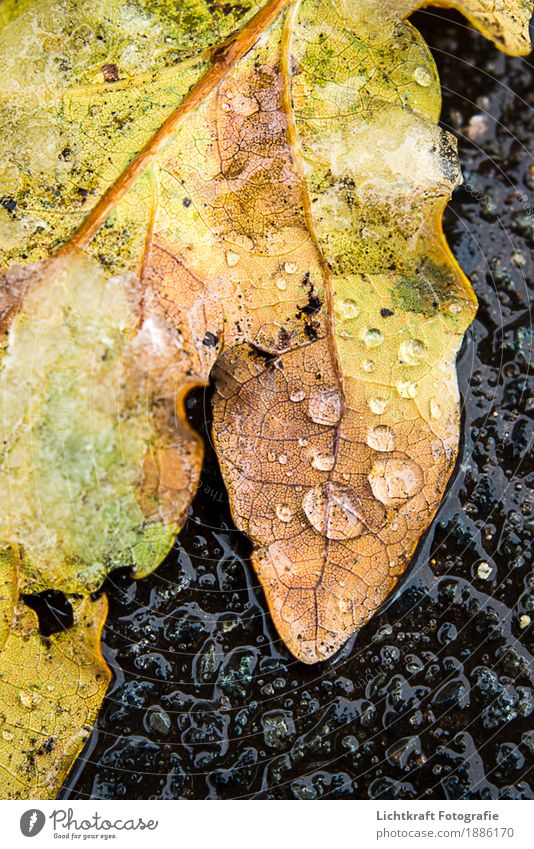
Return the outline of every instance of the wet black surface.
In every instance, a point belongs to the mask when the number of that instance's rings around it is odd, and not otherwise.
[[[409,573],[387,608],[330,660],[311,668],[294,661],[277,638],[247,559],[248,543],[233,527],[213,453],[209,453],[200,491],[173,555],[152,577],[136,583],[125,574],[115,574],[107,587],[111,610],[105,633],[106,656],[116,675],[92,738],[63,791],[62,798],[429,798],[533,798],[533,784],[529,777],[534,751],[532,674],[527,647],[534,612],[534,575],[530,570],[532,519],[528,499],[534,476],[527,455],[529,431],[527,384],[531,325],[527,284],[533,282],[534,214],[534,160],[527,150],[534,137],[534,69],[528,61],[503,57],[457,17],[430,12],[417,15],[417,22],[435,51],[444,90],[443,123],[459,136],[465,186],[457,192],[445,219],[450,244],[477,291],[481,308],[459,359],[464,421],[461,459],[437,518],[421,545]],[[190,419],[206,433],[208,399],[190,398]]]

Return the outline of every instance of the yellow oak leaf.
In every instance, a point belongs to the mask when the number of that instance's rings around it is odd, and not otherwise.
[[[5,449],[0,472],[7,503],[0,519],[0,539],[21,549],[21,583],[26,592],[50,586],[72,593],[94,589],[112,567],[131,564],[140,576],[158,565],[185,517],[198,480],[202,448],[184,420],[183,397],[190,387],[215,379],[214,436],[236,523],[255,543],[254,561],[280,634],[296,657],[310,663],[326,657],[369,618],[391,591],[438,506],[456,457],[459,419],[455,355],[476,308],[474,293],[447,248],[440,228],[443,209],[460,178],[454,140],[437,126],[441,98],[435,67],[423,39],[405,18],[422,5],[414,2],[271,0],[259,9],[239,5],[226,23],[199,0],[189,7],[187,24],[173,16],[172,4],[144,3],[146,33],[169,32],[170,47],[146,45],[132,58],[141,19],[128,31],[129,4],[96,5],[85,23],[80,2],[58,0],[45,37],[40,23],[49,4],[29,1],[7,9],[0,54],[7,133],[4,261],[42,261],[7,271],[1,313],[7,336],[2,375]],[[512,53],[526,53],[530,2],[449,1],[501,47]],[[68,22],[77,17],[90,31],[94,15],[101,21],[103,46],[86,35],[87,52],[78,64]],[[29,30],[23,73],[14,75],[14,41]],[[211,24],[216,18],[223,41],[216,45]],[[34,127],[47,144],[36,146]]]

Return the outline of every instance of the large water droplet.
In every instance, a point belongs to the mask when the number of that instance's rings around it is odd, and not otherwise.
[[[286,290],[287,286],[287,283],[284,277],[277,277],[275,283],[276,285],[279,290],[282,291]]]
[[[317,393],[310,399],[308,407],[308,413],[311,419],[317,424],[334,425],[338,423],[341,417],[342,409],[342,400],[340,394],[335,390],[324,390]]]
[[[368,434],[367,439],[368,445],[375,450],[382,452],[389,452],[394,450],[395,446],[395,439],[394,434],[391,428],[385,425],[378,425],[371,428]]]
[[[361,516],[361,503],[356,492],[352,487],[333,482],[326,482],[316,486],[308,491],[305,495],[302,502],[304,511],[311,525],[320,533],[324,535],[329,539],[348,539],[359,535],[365,528]]]
[[[425,357],[425,345],[421,340],[415,339],[410,339],[402,342],[399,347],[399,359],[401,363],[411,366],[419,366]]]
[[[284,265],[284,269],[287,274],[294,274],[297,270],[297,266],[295,263],[291,262],[286,262]]]
[[[368,477],[374,496],[385,505],[394,504],[404,501],[418,493],[421,489],[423,484],[423,474],[420,466],[408,457],[384,457],[375,461]]]
[[[369,328],[364,332],[363,339],[364,342],[367,347],[376,347],[382,344],[384,340],[383,336],[380,330],[376,328]]]
[[[288,461],[287,455],[283,454],[280,454],[278,458],[278,462],[282,465],[286,465]]]

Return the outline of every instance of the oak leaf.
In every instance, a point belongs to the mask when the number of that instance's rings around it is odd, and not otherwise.
[[[23,593],[52,588],[83,595],[97,588],[111,568],[130,565],[139,577],[157,567],[183,522],[198,481],[203,447],[185,421],[184,398],[189,388],[215,380],[213,436],[236,523],[254,542],[253,559],[280,635],[296,657],[310,663],[325,658],[370,617],[391,591],[436,510],[457,455],[459,412],[454,358],[477,305],[472,289],[452,257],[441,233],[442,210],[460,178],[454,140],[437,126],[440,102],[436,70],[426,45],[406,17],[423,4],[414,2],[271,0],[263,6],[164,2],[82,4],[79,0],[8,2],[1,7],[0,72],[5,148],[1,173],[4,275],[0,320],[6,335],[2,374],[3,431],[1,541],[16,548]],[[520,0],[450,2],[504,50],[525,53],[530,5]]]
[[[107,603],[104,596],[95,602],[86,597],[73,601],[74,626],[68,630],[44,638],[39,632],[37,615],[18,598],[18,556],[16,550],[4,549],[0,553],[1,576],[0,601],[0,798],[34,799],[54,797],[89,735],[109,683],[109,671],[102,657],[100,645],[100,634],[107,612]]]

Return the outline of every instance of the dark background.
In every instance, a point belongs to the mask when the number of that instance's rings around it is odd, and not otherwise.
[[[534,614],[534,574],[529,569],[532,521],[528,498],[533,482],[527,388],[532,324],[528,304],[528,284],[533,282],[534,211],[534,68],[530,60],[506,58],[455,15],[431,10],[413,18],[433,49],[443,85],[442,125],[457,134],[465,182],[448,209],[444,225],[452,248],[481,300],[478,316],[467,336],[458,364],[463,404],[463,439],[457,468],[436,520],[423,540],[404,580],[385,608],[331,660],[311,667],[295,662],[278,639],[248,560],[249,544],[233,527],[223,485],[213,452],[209,450],[199,493],[172,555],[154,575],[137,583],[125,573],[115,573],[106,586],[111,608],[104,636],[106,657],[115,675],[91,740],[62,791],[61,798],[254,798],[277,799],[354,798],[516,799],[534,797],[529,775],[534,755],[532,667],[526,644],[533,631],[521,617]],[[209,393],[189,397],[190,419],[209,441]],[[486,579],[477,575],[481,562],[492,570]]]

